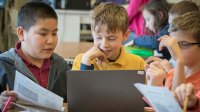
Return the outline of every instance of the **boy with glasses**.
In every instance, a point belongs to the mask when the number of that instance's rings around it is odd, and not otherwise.
[[[170,53],[176,62],[177,63],[183,63],[180,65],[175,65],[177,66],[174,68],[178,70],[173,72],[166,78],[166,83],[168,87],[172,87],[172,89],[176,88],[178,86],[182,83],[192,83],[194,86],[195,93],[199,90],[200,84],[200,52],[199,54],[200,48],[200,11],[192,11],[174,19],[169,29],[170,33],[170,36],[165,36],[160,39],[161,40],[160,47],[166,46],[169,49]],[[181,51],[178,55],[177,51]]]
[[[180,66],[180,64],[183,64],[182,67],[184,67],[184,63],[182,63],[179,61],[173,61],[173,63],[175,66],[174,70],[167,60],[163,60],[159,59],[159,60],[154,57],[151,57],[146,60],[147,63],[154,61],[158,61],[154,63],[151,63],[151,66],[147,64],[146,69],[148,69],[147,73],[147,82],[153,82],[149,84],[152,85],[159,85],[163,86],[163,84],[169,87],[171,88],[169,89],[174,89],[181,83],[178,83],[172,84],[172,74],[176,74],[180,71],[178,66]],[[174,24],[172,24],[173,20],[181,15],[186,14],[184,13],[195,11],[199,11],[199,10],[198,6],[194,3],[190,1],[182,1],[172,6],[169,11],[169,17],[168,22],[170,25],[171,26],[169,30],[171,34],[177,31],[171,31],[174,26]],[[180,55],[179,56],[183,56],[182,53],[182,51],[184,51],[192,46],[194,46],[199,45],[199,41],[191,41],[193,42],[183,40],[181,41],[177,41],[179,42],[173,45],[179,47],[183,50],[181,51],[180,49],[180,53],[177,53],[177,49],[176,48],[176,52],[171,52],[172,58],[175,53]],[[186,32],[185,30],[190,30],[190,32],[194,31],[195,30],[193,29],[198,30],[198,27],[193,27],[190,29],[189,26],[190,25],[196,26],[195,25],[191,23],[187,23],[188,26],[182,26],[182,30],[184,29],[183,33],[184,32]],[[192,20],[188,20],[184,22],[180,19],[179,18],[180,22],[185,23]],[[183,80],[179,82],[183,82],[184,80],[185,79],[181,79],[179,80]],[[170,38],[171,42],[167,42],[173,44],[172,41]],[[164,80],[166,79],[171,79],[169,80]],[[173,49],[169,48],[169,49],[173,50],[174,48]],[[166,38],[162,40],[164,41]],[[181,57],[179,57],[180,60]],[[189,60],[191,58],[190,56]],[[177,22],[176,25],[178,24]],[[166,75],[169,74],[171,75]],[[179,75],[174,75],[177,76]],[[180,30],[179,28],[178,30]],[[194,35],[193,37],[195,37]],[[184,74],[183,72],[182,74]]]
[[[161,85],[162,82],[161,81],[165,80],[164,85],[168,87],[173,90],[183,83],[192,83],[194,86],[194,91],[195,95],[199,90],[200,84],[200,52],[199,54],[200,48],[200,11],[193,11],[185,14],[174,19],[171,24],[169,29],[170,35],[171,36],[164,36],[159,39],[160,43],[159,48],[162,49],[163,47],[167,47],[172,57],[175,61],[176,65],[175,68],[166,74],[163,69],[155,70],[153,71],[157,73],[155,74],[157,75],[151,76],[150,80],[154,79],[155,82],[151,85],[155,85],[155,83],[160,81],[160,84],[156,83],[156,86]],[[154,70],[147,70],[146,74],[150,74],[149,73]],[[158,78],[158,76],[161,77],[161,76],[165,76],[166,77]],[[152,64],[148,66],[156,66]]]

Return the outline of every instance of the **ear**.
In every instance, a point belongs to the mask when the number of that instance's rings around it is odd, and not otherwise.
[[[123,41],[124,42],[128,39],[130,34],[130,30],[128,29],[126,33],[124,34]]]
[[[162,11],[159,11],[159,16],[162,20],[164,16],[164,15]]]
[[[15,30],[17,30],[17,35],[20,42],[24,41],[24,36],[25,38],[24,34],[25,36],[25,31],[23,27],[19,27]]]

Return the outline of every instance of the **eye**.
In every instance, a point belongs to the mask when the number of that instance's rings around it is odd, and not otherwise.
[[[145,21],[149,21],[149,18],[146,18]]]
[[[185,49],[189,47],[190,46],[189,42],[183,41],[179,41],[181,42],[178,42],[179,47],[183,49]]]
[[[96,37],[97,40],[101,40],[103,38],[101,37]]]
[[[56,36],[57,36],[57,32],[55,32],[51,35]]]
[[[48,33],[41,32],[37,33],[42,36],[46,36],[47,34]]]
[[[109,40],[113,40],[112,41],[117,39],[114,37],[110,37]]]

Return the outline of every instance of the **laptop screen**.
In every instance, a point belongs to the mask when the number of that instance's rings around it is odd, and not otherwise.
[[[67,98],[68,104],[68,112],[140,112],[144,111],[144,103],[142,99],[142,96],[137,89],[132,86],[135,83],[143,83],[145,82],[145,78],[144,71],[130,70],[110,70],[104,71],[100,70],[102,71],[68,71],[68,75],[67,90],[68,94]]]

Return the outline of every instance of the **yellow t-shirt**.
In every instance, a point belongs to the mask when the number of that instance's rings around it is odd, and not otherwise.
[[[97,59],[92,60],[92,64],[94,65],[94,70],[144,70],[144,66],[145,62],[142,58],[136,55],[127,53],[125,52],[125,48],[123,47],[122,46],[120,55],[119,57],[115,62],[103,61],[101,65],[97,64]],[[80,55],[77,55],[73,63],[72,71],[73,70],[80,70],[80,67],[83,54],[78,54]]]

